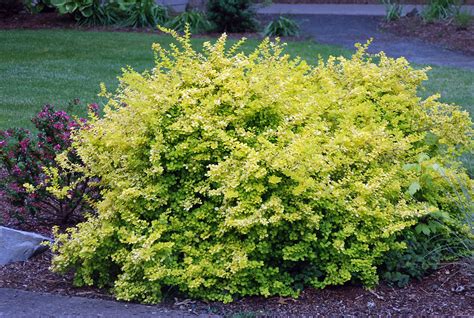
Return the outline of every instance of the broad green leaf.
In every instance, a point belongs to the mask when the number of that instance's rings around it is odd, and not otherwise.
[[[66,10],[71,13],[72,13],[78,8],[78,4],[75,2],[70,2],[65,5]]]
[[[431,232],[429,226],[423,223],[420,223],[422,224],[418,224],[415,228],[415,230],[418,234],[422,233],[426,235],[429,235]]]
[[[420,190],[421,188],[420,184],[417,182],[413,182],[409,187],[409,188],[407,192],[411,195],[413,196],[416,192]]]
[[[430,132],[428,132],[425,137],[425,141],[427,145],[433,145],[437,144],[439,137],[434,134]]]
[[[430,159],[430,157],[425,153],[421,153],[418,157],[418,162],[421,163],[425,161]]]
[[[79,9],[84,17],[87,17],[85,18],[92,16],[93,13],[92,6],[90,6],[83,8]]]
[[[403,166],[403,170],[408,171],[412,170],[420,172],[421,171],[421,167],[420,164],[416,163],[411,163],[413,164],[404,164]]]
[[[67,0],[51,0],[51,4],[56,7],[63,6],[67,3]]]

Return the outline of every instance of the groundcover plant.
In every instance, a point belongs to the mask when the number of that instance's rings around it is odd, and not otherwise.
[[[472,123],[467,113],[454,106],[437,102],[437,95],[422,100],[416,92],[426,77],[425,70],[414,70],[404,58],[392,59],[382,53],[371,57],[361,45],[351,59],[333,57],[314,66],[284,54],[283,45],[265,40],[250,54],[240,53],[238,44],[226,49],[225,34],[213,44],[205,43],[201,54],[191,47],[189,33],[182,36],[168,30],[178,42],[167,51],[155,43],[156,65],[150,72],[140,73],[126,68],[115,93],[102,92],[109,98],[102,118],[92,117],[87,127],[73,135],[73,146],[84,166],[70,165],[64,157],[61,165],[90,177],[100,178],[101,199],[97,204],[97,214],[63,234],[56,234],[54,269],[61,272],[75,270],[75,284],[111,287],[117,298],[151,303],[160,301],[166,292],[175,291],[197,298],[228,302],[245,295],[271,295],[294,296],[305,286],[322,287],[356,281],[370,287],[378,284],[380,267],[388,253],[408,248],[403,235],[422,221],[441,215],[448,221],[442,223],[445,235],[470,236],[452,194],[453,189],[441,175],[454,177],[472,186],[472,182],[457,159],[459,154],[472,150]]]

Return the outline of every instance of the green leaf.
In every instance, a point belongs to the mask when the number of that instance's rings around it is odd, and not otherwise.
[[[425,161],[430,159],[430,157],[425,153],[421,153],[418,157],[418,162],[421,163]]]
[[[429,226],[423,223],[420,224],[418,224],[415,228],[415,232],[416,230],[417,234],[423,233],[423,234],[428,235],[432,232],[431,231],[429,227]]]
[[[436,211],[431,213],[431,215],[435,218],[439,219],[443,221],[444,220],[449,220],[451,219],[450,214],[444,211],[438,210]]]
[[[425,141],[427,145],[436,145],[438,143],[438,139],[440,139],[436,135],[430,132],[428,132],[425,137]]]
[[[431,187],[432,186],[434,182],[433,181],[433,177],[431,175],[427,174],[423,174],[420,178],[421,179],[423,184],[425,188]]]
[[[90,6],[83,8],[79,9],[83,16],[87,18],[91,16],[92,16],[93,13],[92,6]]]
[[[67,2],[67,0],[51,0],[51,5],[56,6],[54,7],[64,6]]]
[[[445,174],[444,170],[442,166],[436,163],[434,163],[431,167],[433,170],[439,173],[444,176]]]
[[[420,170],[421,172],[421,168],[420,164],[416,163],[411,163],[413,164],[404,164],[403,166],[403,170],[407,171],[414,170],[419,172]]]
[[[72,13],[78,8],[78,4],[75,2],[70,2],[72,3],[67,3],[65,6],[66,10],[71,13]]]
[[[420,184],[417,182],[413,182],[409,187],[409,188],[407,192],[411,195],[413,196],[416,192],[420,190],[421,188]]]

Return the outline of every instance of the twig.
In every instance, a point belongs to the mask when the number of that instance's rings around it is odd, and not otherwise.
[[[368,290],[369,292],[375,296],[376,296],[376,298],[380,300],[384,300],[384,297],[381,296],[372,290]]]
[[[452,274],[439,286],[437,290],[441,289],[442,286],[447,282],[455,275],[461,271],[459,270],[458,270]]]

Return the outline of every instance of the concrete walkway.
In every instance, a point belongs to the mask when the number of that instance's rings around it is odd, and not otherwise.
[[[368,16],[385,16],[386,10],[385,5],[369,4],[289,4],[277,3],[261,7],[256,11],[261,14],[283,14],[302,15],[300,14],[309,15],[307,14],[316,15],[335,15]],[[411,11],[415,8],[419,11],[423,10],[424,5],[403,5],[402,10],[402,14],[405,14]],[[461,8],[474,13],[474,5],[466,5]]]
[[[397,57],[404,56],[411,62],[418,64],[422,64],[463,68],[474,70],[474,57],[449,50],[437,45],[426,43],[416,39],[399,37],[389,33],[378,30],[378,26],[381,21],[382,17],[376,16],[358,16],[336,15],[296,15],[292,16],[300,25],[301,30],[300,34],[309,36],[319,43],[335,45],[341,46],[350,49],[354,49],[354,43],[365,43],[368,39],[374,38],[369,50],[372,54],[383,50],[388,56]]]
[[[448,50],[438,45],[428,44],[416,39],[403,38],[378,30],[378,25],[382,20],[386,10],[384,5],[330,4],[286,4],[279,3],[257,7],[257,13],[277,16],[283,14],[290,15],[299,22],[301,29],[300,35],[312,37],[316,42],[341,46],[352,50],[356,42],[365,43],[370,37],[374,39],[369,49],[371,53],[382,51],[393,57],[405,56],[411,63],[474,69],[474,57]],[[154,0],[158,3],[168,6],[178,12],[184,10],[188,0]],[[424,6],[404,5],[403,10],[404,15],[415,8],[421,11]],[[467,5],[462,8],[474,13],[474,5]]]
[[[154,306],[150,306],[120,302],[78,297],[72,297],[42,293],[24,291],[6,288],[0,288],[0,318],[21,318],[50,317],[111,317],[115,318],[142,317],[169,317],[173,318],[190,317],[212,318],[221,316],[192,312],[194,311],[175,310],[167,308],[158,305]]]
[[[183,12],[184,12],[189,1],[190,0],[155,0],[156,3],[164,6],[169,8],[174,12],[178,12],[176,13]]]
[[[299,23],[301,30],[300,34],[311,37],[319,43],[337,45],[350,49],[354,49],[354,43],[365,43],[368,39],[374,38],[369,50],[372,54],[383,50],[387,55],[394,57],[405,56],[411,63],[474,69],[474,57],[446,49],[439,45],[429,44],[416,39],[399,37],[392,34],[380,31],[378,27],[385,14],[385,5],[322,4],[273,4],[268,6],[261,7],[256,11],[260,14],[266,14],[273,15],[288,14]],[[416,7],[421,11],[423,6],[404,5],[404,13],[408,12]],[[474,13],[474,6],[470,5],[463,8]]]

